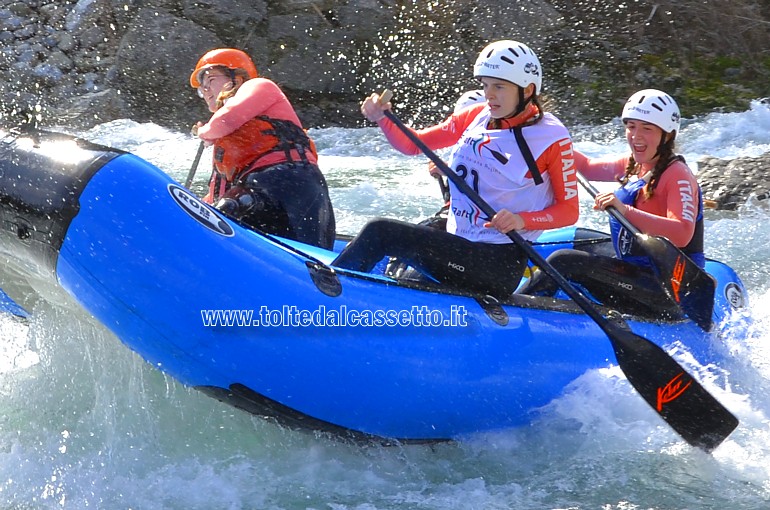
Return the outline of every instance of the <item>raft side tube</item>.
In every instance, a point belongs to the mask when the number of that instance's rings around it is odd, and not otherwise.
[[[20,135],[7,135],[0,139],[0,250],[7,254],[9,259],[24,267],[25,271],[47,278],[54,276],[58,254],[70,223],[79,210],[79,198],[87,182],[105,164],[124,152],[101,146],[60,133],[42,131],[30,136]]]
[[[70,188],[57,188],[65,196],[48,198],[70,204],[73,210],[63,242],[47,244],[56,259],[57,282],[87,311],[141,357],[180,382],[257,414],[270,414],[295,425],[308,424],[310,428],[420,441],[450,438],[530,423],[532,417],[586,371],[611,365],[614,353],[604,333],[584,313],[566,311],[571,302],[528,296],[513,296],[510,303],[497,303],[494,309],[506,317],[499,321],[472,296],[386,282],[384,278],[337,271],[341,293],[323,292],[308,272],[307,262],[332,257],[334,253],[310,249],[242,228],[191,194],[158,168],[132,154],[121,154],[91,173],[73,200]],[[664,345],[677,341],[691,349],[698,360],[708,344],[706,335],[692,322],[665,323],[629,317],[626,323],[636,333]],[[410,318],[419,309],[424,320],[438,315],[438,322],[351,323],[363,317]],[[214,312],[248,312],[247,322],[210,322]],[[37,178],[44,181],[48,167],[37,164]]]

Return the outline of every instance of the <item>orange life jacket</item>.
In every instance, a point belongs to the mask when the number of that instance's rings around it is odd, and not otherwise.
[[[277,160],[271,159],[269,166],[284,162],[308,162],[307,152],[313,155],[313,160],[317,159],[315,145],[300,126],[288,120],[276,119],[265,116],[258,116],[243,124],[240,128],[216,141],[214,145],[214,163],[216,170],[224,176],[228,182],[232,182],[245,170],[259,167],[260,159],[269,154],[282,152],[284,157]]]

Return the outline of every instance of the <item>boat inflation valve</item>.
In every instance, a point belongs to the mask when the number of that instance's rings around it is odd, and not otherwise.
[[[631,332],[631,328],[626,321],[623,315],[620,311],[614,309],[610,309],[606,315],[607,320],[626,331]]]
[[[311,278],[316,287],[325,294],[332,297],[338,297],[342,292],[342,287],[336,272],[330,267],[319,262],[307,261],[306,263]]]
[[[16,232],[17,238],[23,242],[28,243],[30,238],[32,235],[33,228],[24,218],[17,217],[15,222]]]
[[[506,326],[509,321],[509,317],[496,298],[489,295],[484,296],[476,299],[476,300],[489,317],[496,323],[501,326]]]

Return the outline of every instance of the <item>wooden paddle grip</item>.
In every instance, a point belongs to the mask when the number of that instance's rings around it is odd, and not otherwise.
[[[380,95],[379,101],[378,101],[380,105],[384,105],[388,103],[391,99],[393,95],[392,91],[388,89],[384,89],[382,93]]]

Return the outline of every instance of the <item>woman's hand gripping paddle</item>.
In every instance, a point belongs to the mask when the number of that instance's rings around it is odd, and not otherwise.
[[[663,349],[651,341],[619,326],[603,316],[586,297],[581,294],[566,278],[557,271],[526,241],[514,230],[507,234],[510,239],[526,252],[533,262],[549,275],[559,286],[604,332],[610,340],[619,365],[630,383],[652,408],[688,443],[709,452],[718,446],[738,425],[738,420],[694,379]],[[490,218],[497,214],[494,210],[387,108],[384,113],[449,179],[456,187],[470,199]],[[391,92],[385,91],[383,97]]]

